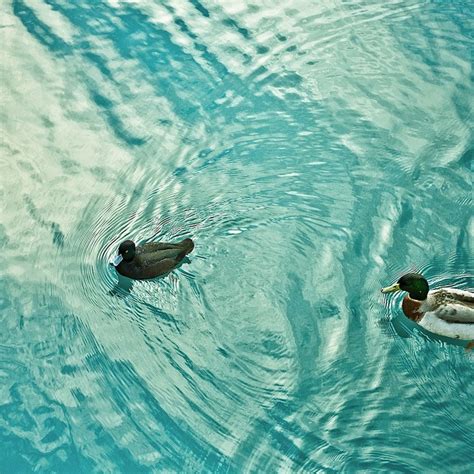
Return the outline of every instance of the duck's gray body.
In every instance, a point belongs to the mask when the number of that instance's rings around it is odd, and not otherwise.
[[[139,280],[154,278],[167,273],[176,267],[183,259],[188,254],[194,249],[194,242],[189,238],[177,243],[154,242],[135,247],[133,242],[129,241],[134,247],[132,255],[127,255],[128,252],[118,251],[124,257],[116,266],[117,271],[122,275],[129,278]]]

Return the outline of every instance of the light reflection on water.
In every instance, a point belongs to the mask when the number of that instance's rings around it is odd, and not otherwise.
[[[1,471],[119,471],[236,472],[388,470],[398,472],[425,470],[467,472],[474,439],[473,412],[472,356],[452,342],[426,335],[401,316],[398,298],[384,299],[378,289],[416,267],[436,285],[474,286],[469,231],[472,205],[470,107],[472,95],[468,4],[405,2],[272,2],[231,4],[180,0],[172,2],[77,2],[17,0],[2,5],[2,171],[0,243],[2,248],[0,362]],[[177,240],[187,236],[197,243],[188,261],[164,279],[140,282],[121,281],[108,263],[123,238]]]

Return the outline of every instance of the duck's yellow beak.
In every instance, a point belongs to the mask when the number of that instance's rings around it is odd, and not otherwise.
[[[384,293],[389,293],[394,292],[401,291],[400,287],[398,283],[396,283],[392,285],[381,289],[381,292]]]

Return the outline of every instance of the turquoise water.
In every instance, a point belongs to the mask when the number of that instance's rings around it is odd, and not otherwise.
[[[474,472],[474,357],[458,344],[421,332],[400,313],[400,297],[386,298],[378,291],[412,268],[421,271],[436,285],[474,286],[472,254],[472,89],[473,2],[368,1],[212,2],[207,0],[115,1],[14,0],[1,3],[1,244],[0,321],[0,472],[457,472]],[[197,245],[188,262],[162,280],[122,282],[108,263],[122,240],[178,239],[190,236]]]

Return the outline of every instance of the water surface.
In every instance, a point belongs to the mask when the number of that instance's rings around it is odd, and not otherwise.
[[[473,288],[472,235],[472,2],[296,1],[292,2],[122,1],[15,0],[1,3],[1,146],[0,419],[0,472],[473,472],[474,398],[473,357],[456,344],[420,332],[400,314],[400,298],[384,298],[378,291],[408,270],[421,270],[432,282]],[[188,262],[163,279],[125,284],[108,264],[122,240],[180,239],[189,236],[197,245]]]

